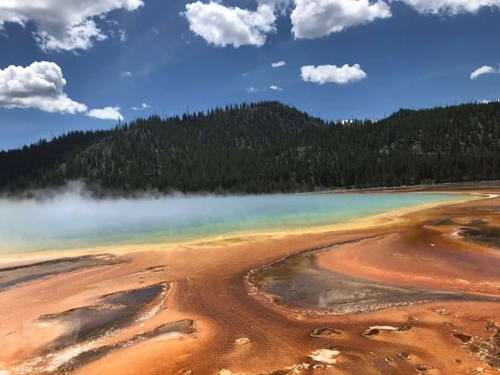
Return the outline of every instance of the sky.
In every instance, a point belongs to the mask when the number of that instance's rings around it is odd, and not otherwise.
[[[401,108],[417,108],[500,99],[500,0],[222,0],[218,1],[138,0],[0,0],[0,149],[10,149],[75,130],[106,129],[151,114],[166,116],[244,102],[278,100],[328,120],[359,118],[380,119]]]

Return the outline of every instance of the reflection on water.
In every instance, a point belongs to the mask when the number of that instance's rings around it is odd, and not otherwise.
[[[133,243],[182,240],[240,231],[281,229],[323,225],[419,204],[460,198],[455,195],[443,194],[398,193],[384,194],[285,194],[250,196],[185,196],[147,197],[135,199],[93,199],[78,193],[67,192],[44,200],[18,200],[0,199],[0,251],[5,252],[42,250],[46,249],[80,247],[114,243]]]

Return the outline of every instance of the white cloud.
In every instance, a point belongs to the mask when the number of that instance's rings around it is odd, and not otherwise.
[[[295,0],[295,7],[291,14],[292,27],[292,31],[295,38],[315,38],[325,36],[333,33],[340,32],[347,28],[368,23],[377,20],[391,17],[391,11],[389,6],[386,2],[381,0],[374,2],[367,0]]]
[[[124,71],[120,73],[120,76],[123,77],[131,77],[133,75],[132,72],[128,71]]]
[[[292,0],[257,0],[257,3],[263,5],[268,5],[274,8],[278,8],[285,7],[289,6],[292,2]]]
[[[285,61],[277,61],[279,62],[275,62],[271,64],[272,68],[274,68],[283,67],[287,65]]]
[[[500,7],[500,0],[399,0],[412,7],[420,13],[425,14],[438,14],[455,15],[465,13],[476,13],[483,7]]]
[[[122,121],[125,119],[124,118],[120,112],[120,107],[105,107],[101,109],[94,109],[90,110],[87,114],[87,116],[103,120],[109,120]]]
[[[342,85],[359,81],[367,77],[367,74],[361,69],[359,64],[357,64],[350,66],[346,64],[341,67],[338,67],[334,65],[304,66],[301,69],[301,76],[303,81],[315,83],[321,85],[328,83],[333,83]]]
[[[251,86],[246,89],[248,93],[253,93],[264,92],[268,90],[265,88],[256,88],[253,86]]]
[[[12,65],[4,69],[0,69],[0,106],[7,108],[34,108],[48,112],[71,113],[71,114],[85,112],[88,108],[83,104],[79,103],[69,98],[64,91],[66,83],[61,68],[56,64],[52,62],[40,61],[42,62],[35,62],[26,67]]]
[[[35,38],[43,50],[62,50],[67,51],[90,48],[95,41],[100,41],[107,38],[106,34],[97,26],[96,19],[104,16],[111,11],[121,9],[128,11],[133,11],[144,5],[143,0],[88,0],[84,1],[78,0],[2,0],[0,4],[0,28],[6,23],[16,23],[24,26],[31,21],[36,29]]]
[[[216,2],[203,3],[198,1],[186,5],[186,11],[180,14],[185,16],[189,23],[190,30],[204,39],[210,44],[223,47],[231,45],[237,48],[244,45],[262,46],[266,41],[266,34],[275,31],[274,23],[276,18],[272,7],[268,5],[259,5],[256,11],[251,11],[237,7],[227,7]]]
[[[144,103],[142,103],[139,107],[135,106],[132,107],[132,110],[137,111],[145,110],[151,108],[151,105]]]
[[[291,5],[293,1],[291,0],[257,0],[258,4],[263,5],[267,5],[271,7],[276,11],[282,15],[286,14]]]
[[[124,29],[120,29],[118,32],[120,41],[123,42],[127,41],[128,37],[128,36],[125,30]]]
[[[0,69],[0,107],[9,109],[18,108],[22,108],[26,109],[30,108],[52,113],[67,113],[71,114],[84,113],[88,116],[100,119],[109,120],[123,120],[123,116],[119,112],[120,107],[108,107],[101,109],[94,109],[89,112],[86,105],[73,100],[67,96],[64,90],[67,82],[63,75],[61,68],[56,64],[52,62],[40,61],[25,67],[11,65],[4,69]]]
[[[267,88],[257,88],[253,86],[248,87],[246,90],[248,93],[252,93],[267,92],[268,90],[275,91],[283,91],[283,88],[280,87],[276,85],[271,85]]]
[[[499,69],[489,66],[482,66],[471,73],[470,78],[472,80],[476,80],[479,76],[487,74],[493,74],[500,73]]]

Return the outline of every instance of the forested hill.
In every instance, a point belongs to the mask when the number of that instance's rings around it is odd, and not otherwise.
[[[232,192],[251,193],[304,191],[342,187],[372,187],[500,179],[500,103],[471,104],[423,110],[402,110],[381,121],[360,121],[328,123],[277,102],[260,102],[164,119],[154,116],[106,131],[70,133],[50,141],[42,141],[18,150],[0,152],[0,191],[16,193],[29,189],[59,186],[71,180],[81,180],[112,193],[129,194],[145,190],[196,192]]]

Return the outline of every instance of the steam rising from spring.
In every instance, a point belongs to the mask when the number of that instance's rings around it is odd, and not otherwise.
[[[146,195],[135,198],[93,198],[77,183],[59,192],[37,192],[34,198],[15,199],[4,197],[0,199],[0,252],[10,252],[43,250],[123,243],[143,243],[200,238],[233,232],[296,228],[334,223],[398,208],[429,202],[453,199],[458,197],[444,194],[283,194],[252,196],[230,196]]]

